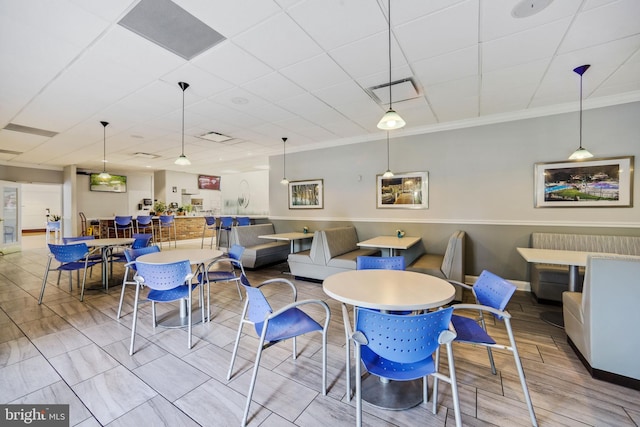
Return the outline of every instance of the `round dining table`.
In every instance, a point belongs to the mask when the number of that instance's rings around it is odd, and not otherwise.
[[[328,296],[343,303],[343,318],[347,342],[346,353],[347,397],[351,397],[351,375],[350,370],[351,349],[349,333],[350,321],[346,305],[350,305],[384,311],[419,311],[441,307],[455,298],[455,288],[447,281],[434,276],[403,270],[353,270],[332,275],[323,280],[323,290]],[[395,410],[407,409],[422,403],[422,380],[406,381],[391,381],[371,375],[362,380],[362,399],[377,407]]]
[[[136,240],[133,238],[105,238],[103,239],[91,239],[71,242],[68,244],[81,243],[85,243],[90,248],[101,248],[102,264],[102,283],[108,292],[109,278],[109,251],[116,247],[128,247]]]
[[[195,274],[197,275],[198,271],[204,271],[205,265],[222,256],[224,252],[220,250],[212,249],[173,249],[139,256],[136,260],[141,262],[155,264],[163,264],[176,262],[184,260],[188,260],[192,266],[195,266]],[[169,328],[180,328],[188,325],[187,302],[183,299],[178,310],[168,313],[158,320],[158,325]],[[209,312],[209,304],[207,304],[207,309]],[[211,313],[207,313],[208,319]]]

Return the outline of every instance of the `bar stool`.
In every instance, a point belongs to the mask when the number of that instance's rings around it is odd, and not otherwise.
[[[87,221],[85,214],[83,212],[79,212],[80,221],[81,225],[81,236],[88,236]]]
[[[167,229],[169,245],[170,248],[171,236],[171,231],[173,228],[174,242],[174,247],[178,248],[177,247],[177,231],[175,223],[174,216],[172,215],[160,215],[159,218],[159,226],[160,242],[161,248],[163,245],[163,229]]]
[[[115,233],[115,237],[118,238],[118,230],[123,230],[123,237],[126,237],[126,230],[129,229],[129,236],[133,235],[133,216],[115,216],[114,221],[114,226],[113,228]]]
[[[152,236],[152,241],[156,242],[155,241],[154,229],[153,224],[153,217],[150,215],[138,215],[136,218],[136,233],[141,234],[139,233],[144,233],[149,234],[148,231],[149,229]]]
[[[224,231],[226,232],[227,242],[227,248],[231,247],[230,246],[230,232],[232,228],[234,220],[233,217],[220,217],[220,223],[217,229],[217,248],[221,247],[220,246],[220,240],[221,232]]]
[[[246,226],[251,225],[251,221],[249,217],[237,217],[236,220],[236,226]]]
[[[201,245],[201,249],[203,248],[205,236],[207,230],[211,230],[215,232],[211,236],[210,248],[213,248],[214,239],[217,235],[217,221],[215,216],[204,216],[205,222],[203,227],[202,240]]]

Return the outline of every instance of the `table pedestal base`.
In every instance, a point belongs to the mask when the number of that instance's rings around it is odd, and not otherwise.
[[[410,381],[382,381],[378,376],[371,375],[362,378],[362,399],[374,406],[382,409],[391,410],[402,410],[411,408],[416,406],[423,402],[423,396],[422,379]]]
[[[562,312],[540,312],[540,319],[550,324],[559,328],[564,328],[564,321]]]
[[[189,326],[189,317],[181,315],[180,311],[176,311],[174,312],[168,313],[158,319],[158,326],[165,328],[184,328]],[[202,309],[198,308],[193,310],[191,314],[191,324],[196,325],[202,322]],[[205,320],[207,320],[207,316],[205,314]]]

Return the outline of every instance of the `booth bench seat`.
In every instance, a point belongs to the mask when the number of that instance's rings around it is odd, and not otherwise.
[[[273,224],[263,224],[233,227],[231,231],[231,244],[237,244],[243,246],[245,249],[241,259],[244,268],[254,269],[267,265],[285,261],[289,253],[290,244],[282,241],[272,241],[257,237],[262,235],[275,234],[275,230]]]
[[[358,256],[375,256],[380,255],[379,249],[361,248],[357,246],[358,240],[356,229],[350,226],[315,231],[310,249],[289,255],[288,260],[291,273],[296,277],[319,280],[323,280],[332,274],[356,269],[356,260]]]

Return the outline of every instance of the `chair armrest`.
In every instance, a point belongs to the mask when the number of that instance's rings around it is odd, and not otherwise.
[[[448,344],[454,341],[457,336],[457,334],[454,329],[452,324],[449,324],[449,329],[441,331],[438,337],[438,343],[441,344]]]
[[[308,300],[296,301],[286,305],[266,317],[266,321],[267,320],[274,318],[290,309],[299,307],[303,305],[312,304],[317,304],[324,308],[325,312],[325,316],[324,329],[326,329],[328,325],[330,318],[330,309],[328,305],[324,301],[315,299],[306,299]],[[271,279],[274,280],[279,280],[277,279]]]
[[[293,301],[295,302],[297,299],[297,289],[294,284],[290,281],[286,279],[282,278],[277,278],[273,279],[267,280],[263,282],[256,286],[256,288],[259,288],[263,286],[268,285],[275,283],[281,283],[279,282],[285,283],[291,287],[293,294]]]
[[[446,280],[452,285],[461,287],[464,289],[473,290],[473,287],[464,283],[457,281],[449,279]]]
[[[511,318],[511,315],[506,311],[502,311],[489,306],[477,304],[456,304],[451,306],[455,309],[453,310],[462,309],[466,309],[482,311],[486,311],[491,313],[500,318]]]

